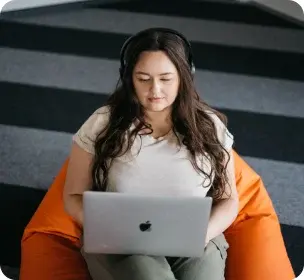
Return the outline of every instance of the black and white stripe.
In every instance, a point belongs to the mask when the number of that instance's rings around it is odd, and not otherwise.
[[[236,139],[236,149],[262,177],[279,215],[289,254],[297,275],[302,268],[304,241],[298,237],[304,234],[304,193],[304,74],[301,68],[304,64],[304,31],[302,26],[248,4],[230,1],[210,1],[176,2],[150,1],[126,1],[114,4],[88,4],[74,10],[47,14],[4,16],[0,22],[0,188],[2,224],[1,237],[0,264],[19,266],[19,241],[23,228],[37,206],[69,152],[71,136],[94,110],[103,104],[117,83],[120,48],[126,38],[142,29],[153,26],[164,26],[177,29],[182,32],[191,40],[197,70],[195,79],[199,92],[206,101],[226,114],[229,120],[229,127]]]

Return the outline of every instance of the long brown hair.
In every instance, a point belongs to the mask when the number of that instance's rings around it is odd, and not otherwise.
[[[132,79],[133,70],[137,62],[139,55],[144,51],[164,51],[177,68],[180,79],[180,85],[177,97],[173,104],[172,115],[173,130],[176,135],[179,134],[183,136],[183,143],[189,151],[191,156],[191,161],[197,171],[202,173],[210,179],[211,185],[210,193],[216,202],[224,192],[225,185],[228,181],[226,172],[225,159],[225,153],[229,159],[229,154],[224,148],[217,137],[216,127],[213,120],[210,116],[210,111],[215,114],[226,124],[226,116],[213,109],[201,100],[195,88],[189,65],[187,51],[182,39],[173,34],[155,31],[150,31],[143,36],[131,43],[126,52],[127,64],[121,80],[119,80],[116,90],[109,98],[106,105],[109,107],[110,112],[109,121],[106,127],[101,131],[96,140],[95,147],[95,155],[92,168],[93,190],[104,191],[107,189],[109,169],[113,160],[129,151],[133,142],[134,138],[142,128],[149,128],[152,133],[152,129],[144,119],[144,111],[137,98],[135,92]],[[211,172],[207,173],[198,166],[196,159],[196,155],[203,155],[208,153],[211,166]],[[139,123],[131,133],[127,133],[132,124],[135,120],[139,120]]]

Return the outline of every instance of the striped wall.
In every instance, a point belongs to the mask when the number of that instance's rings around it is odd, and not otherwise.
[[[220,1],[191,1],[187,4],[182,1],[167,1],[152,0],[107,4],[88,4],[84,8],[61,12],[37,15],[20,15],[11,19],[7,16],[0,21],[0,141],[0,217],[2,222],[0,244],[0,264],[19,266],[19,240],[24,227],[42,198],[69,152],[72,135],[92,112],[103,104],[114,88],[118,77],[120,47],[128,36],[144,28],[155,26],[164,26],[177,29],[191,39],[197,71],[195,81],[202,98],[228,116],[229,128],[235,137],[237,150],[244,158],[262,177],[280,218],[284,237],[293,266],[298,275],[303,266],[304,253],[304,148],[304,32],[303,27],[250,5],[238,2]]]

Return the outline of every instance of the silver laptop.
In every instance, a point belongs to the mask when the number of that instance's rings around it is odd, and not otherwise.
[[[84,232],[83,239],[84,251],[88,253],[115,254],[135,254],[161,256],[184,257],[201,257],[204,252],[206,233],[212,205],[212,200],[210,197],[188,196],[184,197],[178,196],[151,196],[121,193],[111,193],[86,191],[83,196],[84,214]]]

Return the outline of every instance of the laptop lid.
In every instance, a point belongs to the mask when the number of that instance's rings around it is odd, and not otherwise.
[[[113,254],[137,254],[163,256],[192,257],[199,257],[203,255],[207,230],[212,203],[211,197],[189,196],[150,196],[124,193],[98,192],[86,191],[83,196],[84,214],[84,232],[83,239],[85,252],[90,253]]]

